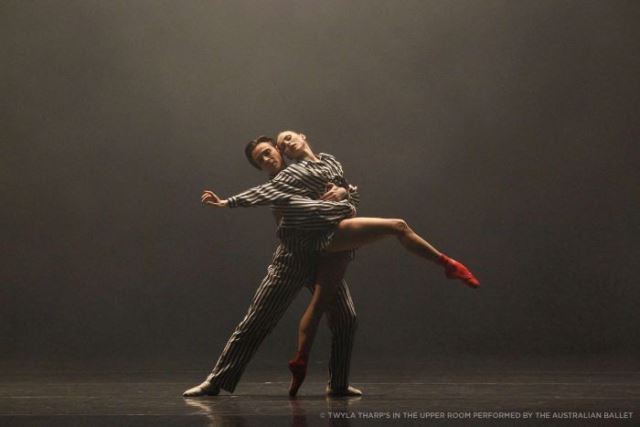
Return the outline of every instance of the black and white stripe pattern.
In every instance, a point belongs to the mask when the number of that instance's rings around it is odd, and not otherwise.
[[[258,288],[247,313],[230,337],[208,380],[226,390],[233,392],[246,366],[263,340],[274,328],[301,288],[306,285],[312,293],[317,254],[330,242],[335,227],[340,221],[353,215],[359,198],[356,188],[348,185],[343,176],[342,167],[332,155],[320,154],[320,162],[303,161],[289,166],[268,182],[228,199],[230,207],[265,205],[271,205],[280,222],[278,229],[278,236],[281,242],[275,253],[267,274]],[[355,310],[347,284],[343,280],[338,289],[336,299],[327,312],[327,317],[332,336],[332,346],[329,366],[330,378],[329,383],[332,389],[339,390],[348,387],[349,368],[354,337],[357,325]],[[349,200],[341,202],[331,202],[316,200],[325,192],[328,182],[347,187],[349,191]]]
[[[246,315],[233,332],[212,372],[206,379],[232,393],[251,358],[266,336],[272,331],[303,285],[312,291],[313,283],[315,259],[309,258],[307,253],[296,253],[289,251],[284,245],[279,245],[274,255],[272,263],[268,268],[268,272],[258,288]],[[336,299],[327,313],[328,322],[332,335],[331,355],[329,364],[330,384],[331,388],[336,390],[343,389],[348,386],[349,369],[354,337],[357,326],[356,314],[347,284],[344,280],[339,287]]]
[[[293,196],[285,203],[279,203],[273,207],[274,214],[281,217],[282,221],[279,224],[279,228],[288,228],[300,230],[326,230],[335,226],[342,220],[356,214],[353,204],[347,200],[337,202],[331,201],[315,200],[298,196]]]
[[[292,251],[321,251],[330,243],[335,226],[342,220],[355,215],[357,205],[359,201],[359,194],[356,187],[347,184],[341,164],[330,154],[320,153],[318,162],[304,160],[290,165],[280,172],[267,183],[254,187],[228,199],[229,207],[247,207],[265,205],[270,205],[277,217],[281,218],[277,232],[279,239]],[[340,202],[318,200],[330,183],[348,188],[348,199]]]
[[[322,153],[318,155],[320,161],[316,162],[305,160],[294,163],[282,170],[268,182],[245,191],[235,196],[228,198],[229,207],[247,207],[259,205],[273,205],[278,206],[287,202],[293,197],[297,196],[313,200],[318,200],[324,194],[329,183],[348,188],[350,187],[344,176],[341,164],[330,154]],[[356,191],[351,191],[348,202],[352,203],[354,209],[358,202],[359,197]]]

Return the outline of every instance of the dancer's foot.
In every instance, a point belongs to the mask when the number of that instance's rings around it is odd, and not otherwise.
[[[308,358],[298,352],[293,360],[288,361],[289,370],[291,371],[292,377],[291,382],[289,388],[289,396],[295,397],[306,376],[307,364]]]
[[[327,385],[326,392],[327,396],[334,397],[351,397],[362,396],[363,392],[359,389],[352,386],[348,386],[347,388],[343,389],[336,390],[332,389]]]
[[[192,397],[209,396],[213,396],[218,395],[220,391],[220,387],[211,383],[211,382],[205,380],[204,382],[194,387],[187,390],[183,393],[183,397]]]
[[[476,288],[480,286],[480,283],[466,267],[461,263],[443,254],[441,254],[437,262],[441,265],[445,267],[445,273],[448,278],[453,279],[459,279],[463,281],[468,287]]]

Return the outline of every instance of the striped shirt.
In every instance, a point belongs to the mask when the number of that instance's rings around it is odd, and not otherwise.
[[[229,207],[248,207],[258,205],[268,205],[288,200],[293,196],[299,196],[311,199],[319,199],[321,195],[325,193],[327,185],[331,183],[347,188],[348,184],[345,179],[341,164],[331,155],[324,153],[320,153],[318,162],[303,160],[292,164],[281,171],[266,183],[252,188],[232,197],[228,198]]]
[[[341,220],[354,216],[359,199],[357,188],[347,183],[341,164],[330,154],[320,153],[318,162],[304,160],[291,164],[266,183],[252,188],[227,199],[229,208],[270,205],[277,218],[281,218],[278,229],[278,237],[293,250],[320,250],[330,243],[334,228]],[[317,200],[326,192],[329,183],[348,188],[348,199],[338,202]]]

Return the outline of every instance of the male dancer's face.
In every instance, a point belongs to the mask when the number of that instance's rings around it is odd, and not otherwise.
[[[271,176],[275,175],[284,168],[284,162],[280,153],[274,146],[267,142],[263,142],[255,146],[251,154],[254,161],[260,168]]]

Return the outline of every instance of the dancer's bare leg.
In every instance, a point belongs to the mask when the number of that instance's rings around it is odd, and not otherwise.
[[[480,286],[478,281],[465,266],[441,253],[429,243],[412,230],[404,220],[397,219],[357,217],[340,221],[331,243],[325,250],[329,252],[340,252],[358,248],[367,245],[384,238],[394,236],[406,249],[414,254],[443,266],[448,277],[461,279],[470,287]]]
[[[343,251],[354,249],[373,243],[386,237],[395,236],[406,249],[419,256],[435,262],[441,254],[439,251],[413,231],[405,221],[401,219],[358,217],[342,220],[338,226],[331,243],[327,249],[328,252]]]
[[[299,326],[298,345],[298,351],[307,354],[310,352],[320,319],[326,310],[329,304],[335,297],[338,284],[341,283],[347,268],[349,261],[348,253],[341,252],[323,255],[319,258],[318,263],[316,282],[312,299],[301,319]]]
[[[292,373],[292,379],[289,390],[290,396],[295,396],[305,377],[309,354],[322,316],[331,302],[335,299],[337,287],[341,283],[349,261],[349,253],[340,252],[325,254],[319,257],[317,269],[316,282],[312,298],[299,323],[297,355],[289,363],[289,367]]]

